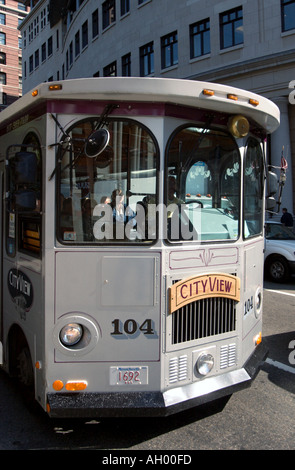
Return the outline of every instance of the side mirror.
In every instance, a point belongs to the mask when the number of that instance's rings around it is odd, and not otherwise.
[[[276,201],[274,197],[268,197],[266,200],[266,205],[265,209],[268,211],[274,212],[273,211],[275,210],[277,202]]]
[[[274,172],[268,171],[267,176],[267,198],[274,196],[277,192],[279,185],[278,177],[277,176]]]

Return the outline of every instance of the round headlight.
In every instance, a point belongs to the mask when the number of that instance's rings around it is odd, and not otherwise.
[[[76,323],[71,323],[66,325],[61,329],[60,334],[60,339],[63,345],[69,347],[75,345],[81,340],[83,333],[83,328],[80,324]]]
[[[214,358],[211,354],[203,353],[199,356],[199,357],[197,361],[196,366],[198,373],[203,376],[207,375],[212,369],[214,365]]]

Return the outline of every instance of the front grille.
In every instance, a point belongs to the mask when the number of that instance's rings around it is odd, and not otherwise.
[[[207,298],[199,300],[187,305],[172,313],[172,344],[177,344],[230,332],[235,330],[236,326],[236,301],[227,298],[217,297],[212,298]]]

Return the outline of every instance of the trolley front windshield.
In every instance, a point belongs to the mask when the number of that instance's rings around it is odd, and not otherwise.
[[[73,142],[71,148],[61,149],[59,184],[58,233],[61,243],[98,243],[109,244],[152,243],[160,237],[171,243],[188,243],[192,241],[233,241],[239,238],[242,226],[244,239],[262,232],[263,161],[260,141],[250,137],[246,147],[244,164],[237,142],[231,134],[211,128],[186,125],[174,131],[168,140],[166,150],[164,195],[159,194],[159,180],[160,157],[156,139],[148,128],[133,120],[113,119],[108,123],[109,141],[104,151],[94,158],[85,155],[85,140],[95,128],[97,120],[93,118],[77,122],[68,132]],[[163,233],[159,233],[159,218],[164,217]],[[241,197],[242,179],[244,190],[244,199],[242,205]],[[243,207],[243,224],[241,219],[242,215],[241,207]]]

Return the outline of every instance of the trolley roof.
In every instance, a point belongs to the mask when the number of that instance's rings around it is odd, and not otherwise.
[[[121,77],[94,78],[72,79],[62,81],[42,83],[0,113],[0,126],[27,108],[40,102],[52,99],[65,100],[101,100],[113,102],[119,101],[129,102],[170,103],[232,114],[242,114],[254,121],[269,133],[275,131],[280,123],[280,112],[278,107],[269,99],[248,91],[230,86],[212,83],[180,79]]]

